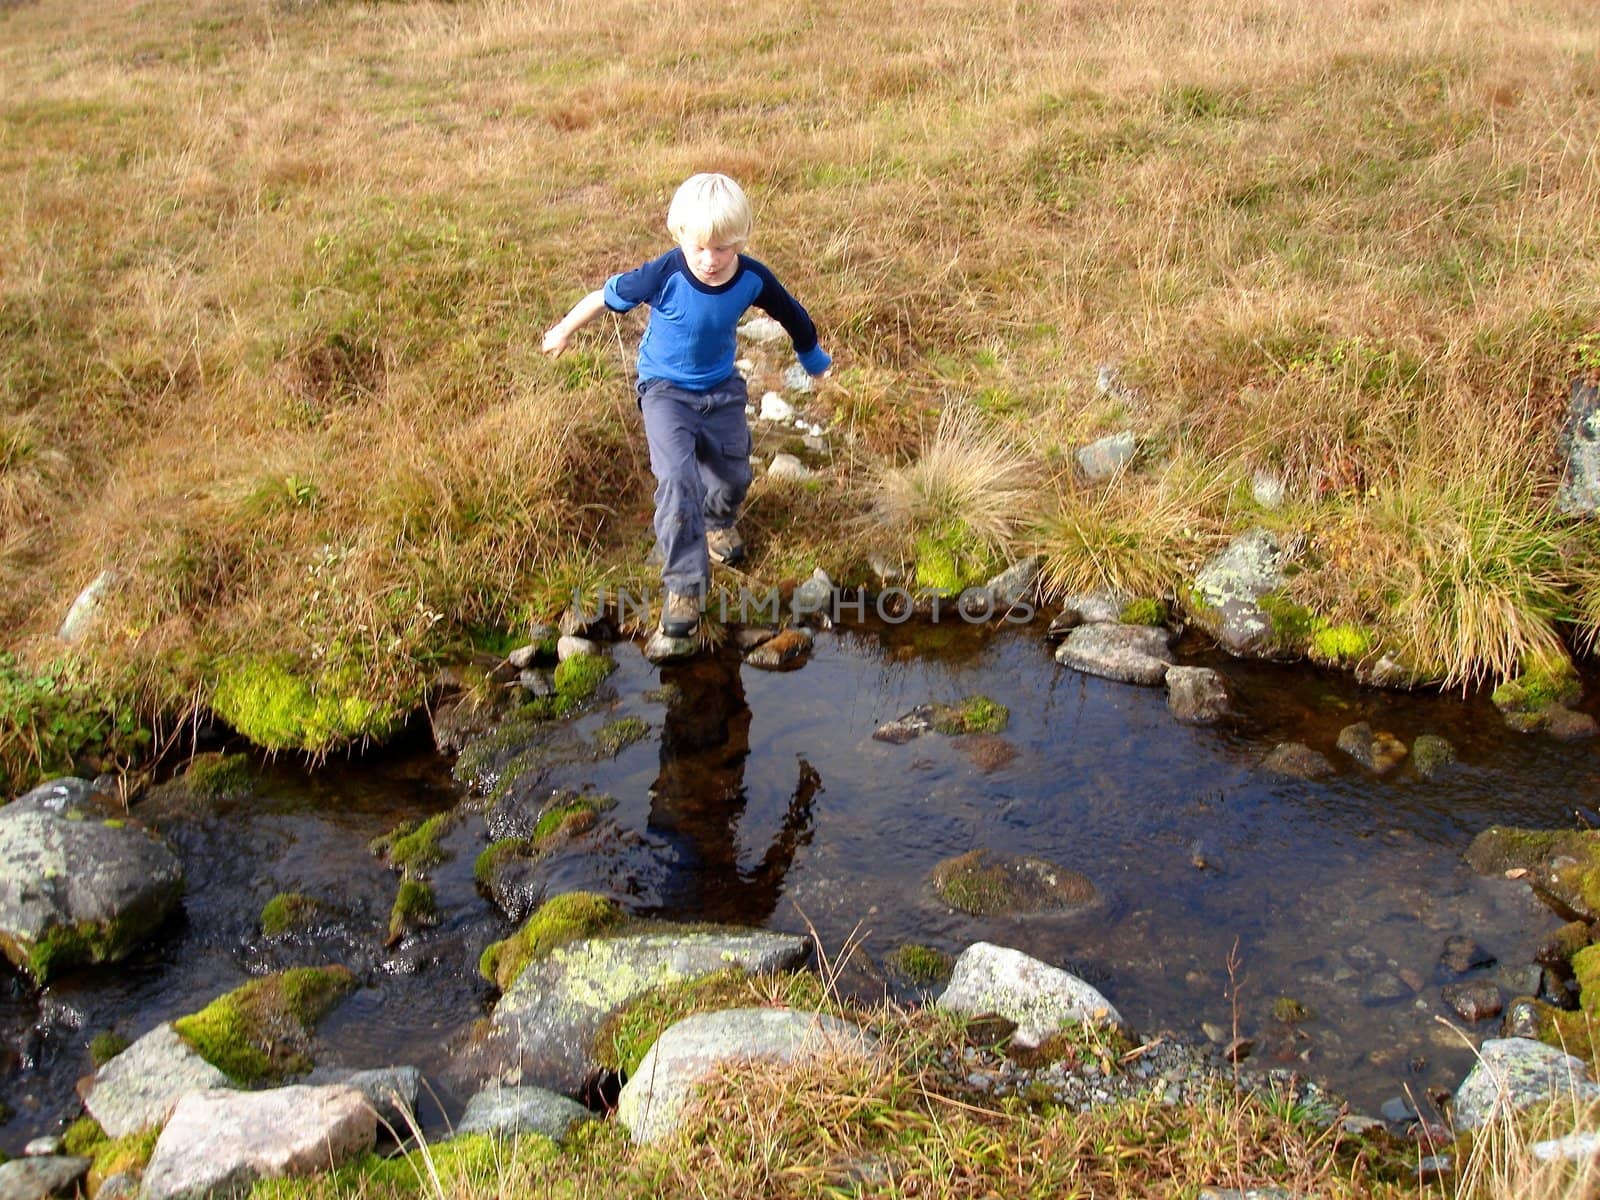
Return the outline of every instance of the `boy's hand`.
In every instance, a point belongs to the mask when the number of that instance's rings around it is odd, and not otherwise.
[[[567,349],[570,334],[559,324],[546,331],[542,346],[542,352],[552,358],[557,357]]]

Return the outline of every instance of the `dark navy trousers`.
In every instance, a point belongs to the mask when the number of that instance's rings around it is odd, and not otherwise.
[[[656,480],[654,524],[662,566],[663,584],[671,592],[704,595],[709,581],[709,562],[705,541],[705,530],[726,528],[734,523],[752,478],[750,459],[753,444],[745,410],[749,398],[746,383],[738,372],[706,392],[690,391],[662,379],[641,380],[637,387],[652,468]]]

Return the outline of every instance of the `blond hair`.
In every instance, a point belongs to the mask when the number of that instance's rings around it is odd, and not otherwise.
[[[694,237],[708,242],[741,245],[748,240],[753,222],[752,211],[748,198],[738,184],[726,175],[702,172],[691,177],[676,190],[667,215],[667,228],[681,242]]]

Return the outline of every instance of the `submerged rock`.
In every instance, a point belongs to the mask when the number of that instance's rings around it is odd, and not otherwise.
[[[945,861],[934,868],[931,879],[936,893],[953,907],[972,915],[987,916],[1055,911],[1083,907],[1094,902],[1098,896],[1093,884],[1083,875],[1036,857],[1000,854],[986,849],[978,849]]]
[[[1121,1015],[1098,990],[1075,976],[1009,948],[980,941],[967,948],[957,960],[949,985],[936,1002],[938,1006],[968,1016],[999,1015],[1016,1024],[1014,1042],[1023,1046],[1036,1046],[1068,1025],[1089,1021],[1123,1025]]]
[[[114,961],[127,955],[165,920],[177,904],[184,884],[181,863],[167,844],[124,813],[93,798],[88,782],[70,778],[44,784],[0,809],[0,948],[10,961],[42,983],[65,966]]]
[[[1165,674],[1169,708],[1176,719],[1185,724],[1206,725],[1213,724],[1231,713],[1230,699],[1225,680],[1220,673],[1210,668],[1170,666]]]
[[[932,705],[920,705],[899,717],[878,727],[872,735],[873,739],[896,745],[902,745],[932,730],[934,710]]]
[[[1600,830],[1538,831],[1496,825],[1476,836],[1466,852],[1466,862],[1481,874],[1501,874],[1520,870],[1535,893],[1563,917],[1593,923],[1600,919]]]
[[[1455,1013],[1467,1022],[1477,1022],[1499,1016],[1504,1009],[1504,1001],[1498,986],[1489,980],[1481,979],[1445,985],[1441,991],[1442,997]]]
[[[1402,762],[1408,752],[1404,743],[1390,733],[1373,730],[1365,721],[1344,727],[1338,735],[1337,748],[1377,775],[1387,774]]]
[[[794,1062],[838,1055],[859,1056],[869,1051],[872,1041],[857,1026],[831,1015],[770,1008],[746,1008],[699,1014],[675,1023],[662,1033],[623,1088],[618,1100],[617,1117],[637,1143],[650,1143],[668,1135],[678,1127],[684,1106],[695,1088],[726,1064],[756,1061]]]
[[[1476,1064],[1455,1094],[1453,1113],[1456,1130],[1477,1129],[1504,1110],[1518,1111],[1548,1100],[1561,1099],[1581,1106],[1600,1099],[1600,1086],[1593,1081],[1584,1062],[1542,1042],[1521,1038],[1487,1039],[1479,1049]]]
[[[1411,751],[1412,768],[1418,777],[1431,780],[1442,770],[1457,760],[1457,754],[1454,745],[1443,737],[1431,734],[1420,734],[1414,739]]]
[[[305,1175],[331,1170],[374,1147],[377,1117],[363,1095],[354,1088],[293,1086],[263,1092],[205,1093],[185,1097],[162,1132],[143,1178],[141,1196],[146,1200],[174,1200],[245,1193],[256,1180]]]
[[[1263,769],[1277,775],[1314,781],[1330,777],[1336,773],[1332,763],[1322,754],[1299,742],[1278,744],[1260,763]]]
[[[1056,662],[1087,673],[1119,682],[1153,686],[1162,684],[1169,668],[1175,661],[1171,648],[1172,634],[1168,630],[1146,626],[1097,623],[1074,628],[1056,652]]]
[[[600,1068],[590,1045],[604,1018],[653,987],[700,978],[731,966],[753,973],[770,973],[799,965],[809,950],[803,938],[752,930],[719,932],[686,932],[586,939],[555,950],[523,970],[503,996],[492,1017],[497,1033],[509,1039],[521,1080],[539,1083],[569,1095],[576,1095]]]

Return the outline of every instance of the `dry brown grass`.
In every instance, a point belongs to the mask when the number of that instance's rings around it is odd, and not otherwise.
[[[1382,522],[1363,499],[1422,478],[1410,457],[1469,411],[1507,414],[1532,401],[1536,440],[1547,447],[1566,380],[1600,328],[1600,67],[1584,0],[1439,0],[1156,4],[1143,0],[842,7],[823,15],[764,0],[738,10],[618,0],[576,5],[155,2],[134,12],[66,0],[0,13],[0,262],[0,447],[20,427],[33,450],[0,458],[0,622],[38,657],[75,590],[108,565],[124,573],[107,650],[175,694],[191,694],[215,657],[246,641],[292,652],[369,627],[373,650],[422,664],[467,623],[510,621],[546,589],[539,577],[572,544],[602,559],[637,555],[637,508],[649,490],[624,380],[637,320],[618,320],[557,365],[538,357],[535,332],[602,277],[659,251],[670,189],[694,169],[730,170],[758,201],[755,251],[811,308],[841,365],[822,398],[861,464],[905,450],[949,399],[984,409],[1011,440],[1045,456],[1119,426],[1242,476],[1264,464],[1286,474],[1303,524]],[[316,502],[255,516],[232,502],[274,478],[312,485]],[[1165,508],[1159,460],[1122,484],[1129,514]],[[1138,405],[1094,394],[1100,362],[1120,362],[1144,394]],[[341,555],[336,594],[304,580],[325,544]],[[1174,526],[1210,531],[1209,501]],[[1498,673],[1503,654],[1465,672]]]

